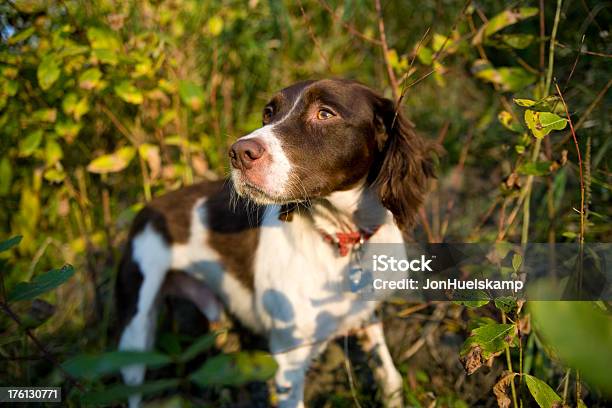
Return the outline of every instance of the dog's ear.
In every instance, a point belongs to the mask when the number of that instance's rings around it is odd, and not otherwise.
[[[378,160],[370,176],[370,181],[373,187],[377,189],[379,198],[384,206],[391,211],[399,228],[405,231],[413,224],[419,208],[423,202],[427,189],[427,179],[434,176],[432,156],[433,152],[437,150],[432,143],[418,136],[412,123],[402,115],[391,100],[377,96],[374,104],[376,141],[380,150]]]

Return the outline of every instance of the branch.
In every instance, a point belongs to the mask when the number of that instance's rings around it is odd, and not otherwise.
[[[389,79],[392,89],[392,94],[395,101],[399,100],[399,95],[397,94],[399,87],[398,82],[390,62],[388,56],[389,49],[386,37],[385,27],[380,0],[375,0],[375,5],[377,13],[378,19],[378,24],[381,47],[383,52],[383,56]]]
[[[550,43],[549,50],[549,59],[548,63],[546,80],[545,85],[545,96],[549,92],[552,81],[553,68],[554,64],[554,52],[556,40],[556,36],[559,22],[560,18],[560,14],[562,2],[562,0],[557,0],[557,4],[555,16],[552,30]]]
[[[584,242],[585,224],[585,190],[583,172],[583,166],[581,154],[574,127],[569,112],[568,108],[561,91],[557,83],[554,83],[558,94],[564,107],[567,119],[569,123],[571,132],[574,142],[578,158],[579,166],[580,185],[581,193],[580,220],[580,233],[579,240],[581,244]]]
[[[298,0],[299,7],[309,34],[314,44],[322,59],[325,64],[328,71],[331,71],[331,67],[321,47],[320,43],[316,37],[310,23],[310,20],[305,11],[301,0]]]
[[[62,367],[48,351],[44,345],[35,337],[31,330],[25,327],[24,326],[19,318],[12,310],[7,303],[1,301],[0,307],[25,333],[32,341],[38,349],[42,352],[45,359],[60,370],[68,381],[69,381],[81,391],[85,391],[84,387]]]

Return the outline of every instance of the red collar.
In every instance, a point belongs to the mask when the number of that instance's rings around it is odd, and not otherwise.
[[[374,235],[381,226],[376,226],[369,230],[360,229],[359,231],[342,232],[338,232],[332,235],[322,230],[319,230],[325,241],[337,246],[338,250],[340,256],[347,256],[352,248],[362,244]]]

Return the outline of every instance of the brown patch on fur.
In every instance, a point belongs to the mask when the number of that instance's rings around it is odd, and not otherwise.
[[[217,194],[223,189],[224,181],[216,182],[204,182],[185,187],[156,198],[149,203],[135,218],[130,235],[130,239],[143,230],[148,223],[152,224],[153,228],[161,234],[168,245],[175,243],[186,243],[190,235],[193,208],[197,200]]]
[[[119,325],[122,329],[136,313],[139,296],[139,292],[143,279],[143,275],[138,264],[133,260],[132,247],[132,241],[135,236],[144,230],[147,224],[151,223],[154,229],[160,233],[167,244],[186,242],[190,233],[191,213],[193,206],[198,199],[219,188],[213,183],[199,183],[162,196],[153,200],[137,214],[132,224],[128,238],[128,242],[124,251],[119,267],[115,291],[116,307]]]
[[[253,204],[240,197],[235,201],[235,205],[230,204],[231,186],[227,185],[218,194],[211,196],[206,203],[207,217],[207,223],[209,230],[209,237],[208,244],[221,256],[221,262],[226,270],[249,290],[254,290],[254,277],[253,260],[259,240],[259,229],[266,207]]]

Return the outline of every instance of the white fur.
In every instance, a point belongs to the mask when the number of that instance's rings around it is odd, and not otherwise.
[[[283,196],[286,192],[289,186],[290,175],[292,174],[293,168],[287,156],[284,151],[280,141],[274,130],[285,121],[294,111],[301,100],[299,96],[294,103],[291,108],[281,119],[276,121],[272,124],[264,126],[237,140],[241,140],[256,139],[263,144],[271,159],[271,163],[269,164],[262,187],[270,196]],[[232,169],[233,179],[240,178],[240,173],[237,169]]]
[[[162,237],[148,224],[143,231],[133,239],[133,260],[138,264],[143,275],[143,279],[139,294],[136,313],[124,330],[121,337],[119,346],[120,350],[148,350],[152,348],[154,341],[154,335],[156,327],[157,313],[156,304],[159,292],[171,263],[170,252]],[[145,374],[145,367],[141,365],[127,366],[121,370],[125,382],[130,385],[137,385],[143,382]],[[140,395],[132,395],[129,400],[130,407],[137,407],[140,403]]]
[[[254,131],[248,135],[241,138],[239,140],[251,139],[255,138],[264,145],[264,147],[268,153],[271,161],[269,164],[264,180],[261,187],[271,196],[282,196],[285,192],[289,183],[289,176],[292,171],[292,167],[288,158],[283,150],[280,142],[274,132],[275,125],[266,125]],[[233,169],[232,172],[234,178],[239,177],[239,170]]]

